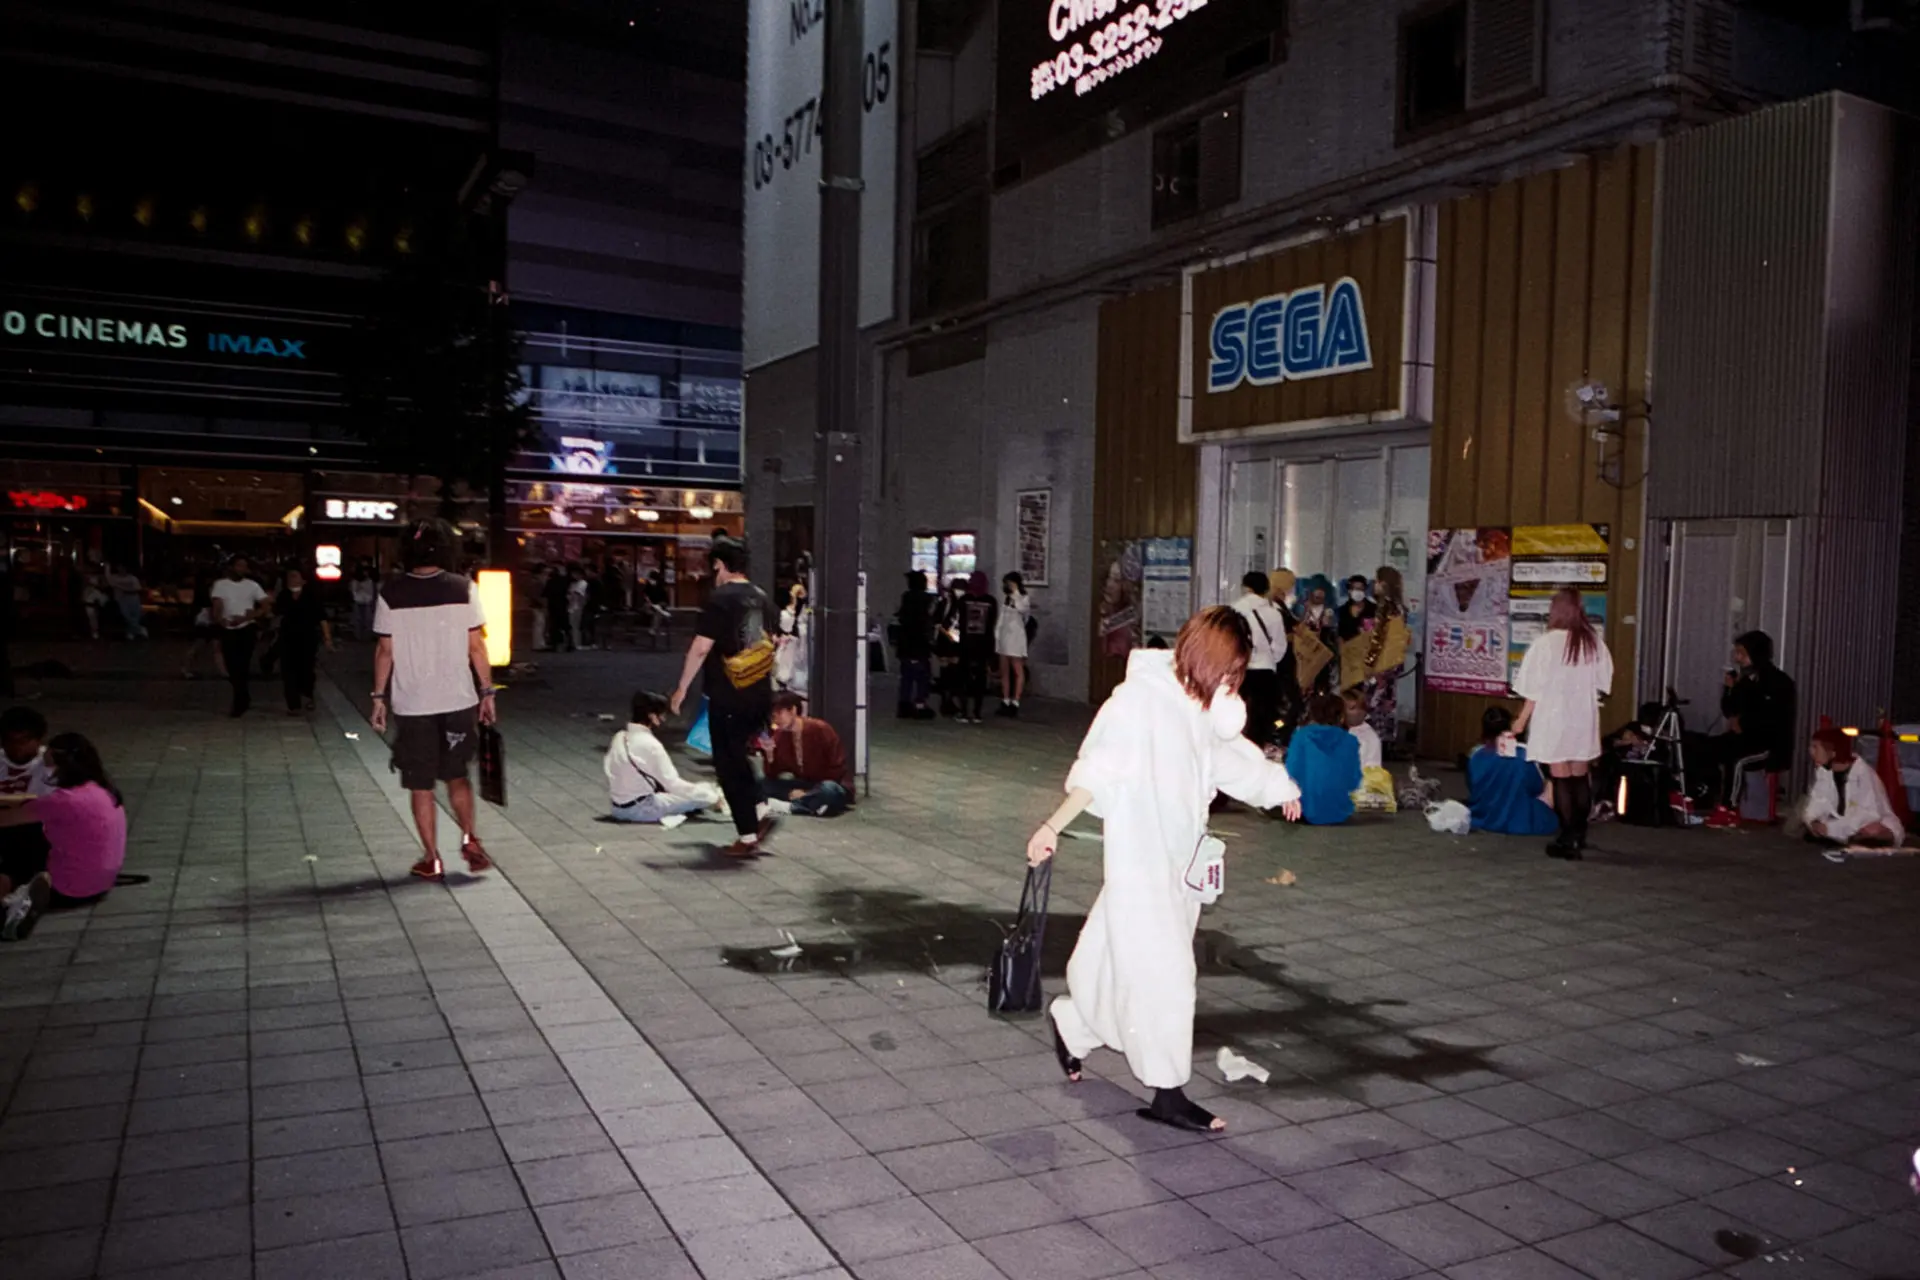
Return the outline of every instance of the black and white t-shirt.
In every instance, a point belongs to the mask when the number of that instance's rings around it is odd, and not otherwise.
[[[476,589],[466,577],[442,571],[427,574],[403,574],[383,584],[376,603],[373,629],[377,636],[392,638],[394,666],[388,693],[391,712],[403,716],[423,716],[465,710],[480,701],[469,657],[469,633],[484,626],[484,615]]]

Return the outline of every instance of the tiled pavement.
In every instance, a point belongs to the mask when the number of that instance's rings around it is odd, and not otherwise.
[[[598,753],[632,684],[665,679],[664,660],[584,654],[552,661],[504,695],[513,803],[483,822],[504,874],[441,888],[406,882],[411,842],[379,745],[342,694],[366,678],[349,656],[311,724],[262,711],[238,726],[218,716],[219,688],[141,677],[170,664],[114,646],[69,652],[83,679],[25,687],[59,724],[95,734],[130,798],[134,868],[155,877],[87,915],[57,916],[0,959],[0,1278],[245,1277],[743,1280],[852,1275],[868,1280],[1293,1277],[1650,1280],[1696,1276],[1920,1277],[1920,1211],[1903,1169],[1920,1135],[1920,860],[1831,866],[1773,835],[1602,831],[1602,851],[1578,867],[1546,861],[1532,842],[1434,837],[1414,817],[1327,832],[1231,817],[1231,892],[1204,920],[1199,1094],[1231,1122],[1230,1137],[1198,1140],[1137,1121],[1135,1088],[1110,1054],[1079,1087],[1060,1081],[1039,1022],[985,1014],[980,967],[1017,895],[1023,836],[1052,803],[1080,723],[1062,708],[1018,724],[877,726],[878,792],[846,819],[786,828],[773,857],[744,868],[717,864],[701,823],[667,833],[599,825]],[[1069,840],[1055,884],[1056,966],[1097,884],[1099,843]],[[1221,1083],[1209,1060],[1222,1042],[1274,1069],[1269,1086]],[[771,958],[785,930],[806,947],[799,961]]]

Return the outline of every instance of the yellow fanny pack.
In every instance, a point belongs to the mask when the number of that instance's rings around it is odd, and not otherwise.
[[[723,665],[730,682],[735,689],[745,689],[766,680],[773,669],[776,647],[771,639],[765,637],[737,653],[723,658]]]

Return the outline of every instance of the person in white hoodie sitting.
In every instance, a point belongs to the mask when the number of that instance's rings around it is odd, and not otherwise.
[[[657,823],[722,805],[721,791],[716,785],[683,779],[656,731],[669,712],[668,700],[661,694],[641,690],[632,696],[630,723],[613,736],[602,765],[608,781],[612,820],[627,823]]]
[[[1809,752],[1816,769],[1803,811],[1810,837],[1837,845],[1896,846],[1903,842],[1906,834],[1877,773],[1854,755],[1852,739],[1839,729],[1819,729],[1812,737]]]

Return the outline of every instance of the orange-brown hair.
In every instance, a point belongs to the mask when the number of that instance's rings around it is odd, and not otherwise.
[[[1594,661],[1600,643],[1596,632],[1586,614],[1581,594],[1577,589],[1569,587],[1560,589],[1551,600],[1549,615],[1549,629],[1568,632],[1564,658],[1566,665],[1582,665]]]
[[[1223,606],[1213,606],[1193,615],[1182,627],[1175,644],[1175,673],[1189,694],[1204,707],[1210,707],[1213,696],[1223,686],[1235,693],[1240,687],[1251,651],[1250,631],[1245,618],[1233,609]]]

